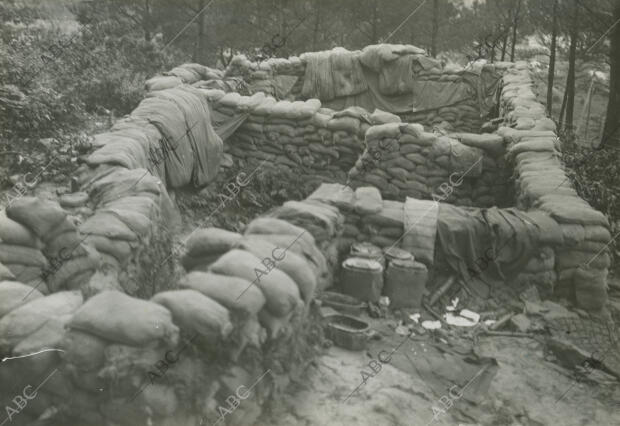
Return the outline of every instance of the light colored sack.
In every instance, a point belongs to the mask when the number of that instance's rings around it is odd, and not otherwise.
[[[205,254],[223,253],[231,249],[234,245],[240,241],[242,237],[241,234],[214,227],[210,227],[208,228],[198,229],[191,234],[186,244],[188,253],[193,256],[197,256]]]
[[[60,292],[44,297],[37,298],[15,309],[0,319],[0,350],[9,350],[14,348],[17,344],[42,327],[50,320],[58,318],[66,314],[71,314],[79,308],[83,301],[82,296],[80,292]]]
[[[35,248],[39,248],[40,241],[38,239],[30,230],[21,224],[7,217],[6,213],[3,209],[0,213],[0,242],[7,244],[10,244],[24,246]]]
[[[18,282],[10,281],[0,281],[0,318],[17,308],[35,299],[43,297],[41,293],[31,287]]]
[[[264,307],[266,300],[261,290],[249,281],[245,279],[233,276],[222,275],[209,272],[194,271],[182,277],[179,283],[179,287],[195,290],[216,301],[230,310],[239,310],[251,315],[255,315]]]
[[[211,272],[244,278],[260,288],[265,296],[266,300],[266,308],[274,315],[281,317],[292,311],[297,305],[301,304],[300,296],[298,288],[294,281],[287,275],[276,268],[269,270],[262,262],[262,260],[247,251],[235,249],[223,255],[219,260],[210,267]],[[237,297],[241,297],[240,293]]]
[[[269,258],[273,260],[277,268],[282,271],[291,278],[297,285],[303,299],[308,304],[314,296],[317,284],[317,279],[307,260],[291,251],[270,242],[258,236],[246,236],[239,244],[239,248],[246,250],[258,257],[262,259]]]
[[[104,361],[104,352],[105,348],[109,342],[91,334],[77,330],[67,330],[59,346],[64,352],[60,354],[63,360],[79,369],[86,371],[92,371],[102,366]]]
[[[203,336],[211,336],[226,337],[232,332],[233,328],[228,310],[217,302],[197,291],[189,289],[160,292],[152,297],[151,301],[162,305],[172,312],[173,320],[181,329],[190,330]]]
[[[75,314],[69,324],[70,328],[83,331],[111,341],[134,346],[143,346],[155,340],[163,340],[174,345],[178,342],[179,328],[173,324],[171,313],[165,308],[155,303],[134,298],[117,291],[104,291],[89,299]]]

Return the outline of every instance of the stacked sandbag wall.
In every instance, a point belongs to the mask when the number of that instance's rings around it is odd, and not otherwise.
[[[296,101],[317,98],[325,106],[338,111],[352,105],[364,108],[370,112],[378,108],[398,115],[406,122],[420,123],[428,128],[445,123],[454,131],[478,132],[483,124],[494,112],[497,85],[506,63],[475,64],[470,68],[444,67],[441,62],[426,55],[425,51],[414,46],[381,44],[368,46],[359,51],[351,51],[338,47],[328,51],[310,52],[287,58],[270,58],[260,62],[252,62],[243,55],[235,55],[223,73],[213,70],[204,71],[196,68],[197,64],[185,64],[170,71],[167,76],[156,77],[147,82],[147,90],[161,90],[185,83],[201,88],[217,89],[251,95],[261,92],[278,100]],[[197,75],[207,75],[201,80],[197,80]]]
[[[313,244],[306,233],[304,243],[293,248],[295,234],[284,234],[289,246],[270,244],[270,237],[281,234],[252,235],[240,239],[238,247],[227,252],[205,272],[193,272],[181,278],[176,289],[157,293],[149,300],[134,298],[116,290],[104,290],[86,300],[80,291],[62,291],[46,296],[19,282],[0,281],[0,354],[13,368],[0,369],[0,399],[10,406],[16,395],[35,396],[24,413],[9,411],[13,424],[26,425],[43,416],[51,417],[50,425],[74,424],[99,426],[111,423],[121,425],[152,424],[156,425],[253,424],[262,411],[261,406],[284,388],[292,375],[299,374],[314,354],[318,329],[312,329],[310,305],[318,278],[302,253],[305,244]],[[237,395],[243,385],[243,403],[230,406],[230,395]],[[276,269],[268,269],[262,256],[275,256]],[[279,269],[281,263],[291,276]]]
[[[63,290],[78,290],[89,283],[93,275],[102,265],[102,257],[89,243],[79,228],[92,211],[65,210],[55,201],[31,197],[22,197],[9,205],[5,211],[0,212],[0,279],[13,280],[26,284],[44,295]]]
[[[598,312],[607,302],[607,275],[611,260],[608,245],[611,239],[608,220],[603,214],[593,208],[577,194],[564,170],[560,155],[561,142],[557,136],[554,122],[546,117],[545,107],[537,101],[527,63],[519,61],[503,75],[500,110],[505,126],[497,131],[508,140],[507,160],[514,165],[516,204],[522,210],[542,210],[548,214],[559,228],[561,242],[553,246],[555,257],[554,267],[557,278],[554,292],[557,296],[567,298],[586,310]]]
[[[212,128],[208,102],[203,93],[187,85],[154,91],[128,116],[120,120],[107,132],[95,136],[93,142],[94,149],[80,169],[77,181],[88,196],[89,204],[94,213],[84,221],[80,228],[86,239],[100,253],[107,272],[115,276],[126,294],[149,297],[156,292],[169,286],[173,271],[171,256],[171,240],[175,226],[179,224],[178,213],[169,196],[168,191],[190,185],[200,188],[214,181],[218,173],[222,154],[222,141]]]
[[[28,414],[10,411],[15,424],[30,424],[41,415],[52,416],[52,424],[101,425],[111,423],[128,426],[143,423],[161,425],[214,423],[223,417],[224,424],[251,424],[259,416],[266,401],[285,388],[291,376],[298,375],[315,353],[320,332],[310,304],[317,290],[331,285],[330,265],[319,246],[328,252],[339,236],[342,218],[335,208],[318,203],[298,204],[292,201],[249,223],[244,236],[217,229],[198,230],[186,244],[193,263],[188,265],[186,256],[181,260],[190,273],[162,288],[137,289],[120,284],[107,270],[91,271],[92,279],[65,280],[48,295],[17,281],[7,268],[0,283],[0,355],[15,367],[0,369],[0,400],[13,401],[16,395],[29,395],[40,384],[35,402],[29,403]],[[96,255],[97,269],[103,261],[109,266],[121,261],[109,247],[127,243],[135,256],[123,251],[125,257],[153,255],[153,226],[170,222],[163,217],[168,207],[155,202],[161,195],[154,192],[162,184],[142,170],[102,165],[87,173],[83,186],[94,212],[77,230],[69,225],[71,216],[54,202],[30,198],[15,201],[10,207],[0,234],[12,242],[33,234],[52,244],[39,244],[45,254],[59,243],[48,235],[53,229],[56,234],[85,232],[79,248]],[[152,257],[135,268],[164,275],[165,268],[158,268],[158,260]],[[235,395],[245,385],[243,404],[231,410],[230,395]],[[246,391],[259,376],[263,379],[250,393]],[[136,291],[140,299],[126,294]]]
[[[320,100],[312,99],[305,101],[277,101],[273,98],[260,93],[250,96],[242,96],[236,93],[225,93],[219,90],[202,89],[212,108],[220,115],[232,120],[241,115],[245,116],[244,121],[226,141],[224,152],[232,155],[235,160],[266,162],[271,166],[301,174],[313,176],[319,175],[330,176],[334,179],[343,178],[362,152],[364,133],[370,125],[364,114],[353,108],[338,112],[325,108],[321,108]]]
[[[304,201],[326,204],[336,207],[344,217],[342,232],[338,241],[338,258],[340,262],[349,255],[353,243],[369,242],[383,249],[394,247],[402,248],[412,254],[416,260],[426,265],[431,275],[451,270],[439,243],[437,235],[438,222],[443,220],[445,209],[441,206],[448,206],[452,210],[460,211],[461,217],[470,217],[471,223],[463,226],[473,229],[480,228],[480,213],[471,209],[431,201],[408,198],[403,202],[384,199],[376,187],[360,187],[355,190],[341,184],[323,184]],[[537,287],[542,297],[551,297],[556,280],[554,248],[563,242],[561,228],[545,211],[531,210],[524,216],[529,225],[536,227],[536,248],[529,243],[531,236],[516,237],[523,242],[520,247],[530,247],[530,252],[522,253],[519,248],[511,254],[509,249],[505,248],[507,243],[511,243],[511,238],[503,238],[497,241],[497,232],[488,226],[486,235],[477,235],[482,240],[490,241],[489,247],[480,247],[479,252],[486,254],[475,260],[474,273],[484,274],[488,266],[500,257],[504,259],[512,255],[519,259],[527,256],[525,265],[518,273],[505,276],[505,283],[516,289],[524,289],[533,284]],[[504,232],[509,235],[510,224],[505,222]],[[463,260],[469,257],[469,253],[462,253]],[[489,254],[488,249],[496,249]]]
[[[192,84],[201,81],[207,81],[216,79],[220,79],[224,76],[222,71],[194,63],[189,63],[178,66],[167,72],[163,73],[150,79],[145,82],[145,88],[147,92],[162,90],[173,88],[182,84]]]
[[[205,95],[192,89],[177,87],[158,91],[108,132],[95,137],[95,150],[78,170],[75,180],[82,192],[63,195],[66,211],[55,203],[27,197],[13,202],[0,221],[1,252],[11,269],[0,262],[0,356],[16,368],[0,370],[0,398],[8,403],[28,397],[28,414],[20,412],[20,401],[10,415],[13,424],[30,424],[41,416],[51,419],[51,424],[118,425],[153,424],[161,425],[213,423],[223,419],[225,424],[252,424],[261,413],[261,407],[303,370],[313,355],[321,332],[310,305],[316,289],[331,285],[330,262],[323,253],[334,249],[342,222],[338,211],[328,206],[287,204],[270,212],[268,217],[250,223],[244,235],[204,270],[195,270],[178,280],[174,278],[171,245],[178,214],[166,188],[201,187],[215,180],[221,155],[221,141],[212,131]],[[16,278],[22,271],[18,264],[31,260],[26,254],[38,262],[22,284]],[[231,395],[239,395],[240,386],[245,386],[242,407],[231,406]],[[48,275],[54,256],[62,258],[59,264]],[[211,235],[196,246],[213,244]],[[247,392],[257,378],[265,379]],[[38,384],[37,396],[30,400]],[[38,278],[44,278],[36,290]],[[21,249],[24,259],[17,258]]]
[[[370,127],[365,136],[365,150],[348,175],[353,187],[372,185],[378,187],[386,198],[404,200],[407,196],[420,199],[438,199],[458,205],[484,207],[497,206],[506,206],[509,199],[508,175],[505,168],[503,137],[489,133],[480,135],[464,133],[443,136],[425,132],[420,124],[389,123]]]
[[[498,88],[498,83],[505,68],[504,64],[486,64],[480,67],[476,71],[465,69],[441,68],[421,69],[416,73],[413,85],[414,107],[413,111],[399,114],[405,122],[420,123],[429,128],[447,123],[448,128],[464,132],[479,133],[484,123],[495,114],[496,99],[495,95]],[[452,102],[446,102],[444,106],[428,105],[426,99],[415,102],[417,96],[421,96],[432,99],[434,93],[438,95],[443,92],[449,94],[459,93]]]

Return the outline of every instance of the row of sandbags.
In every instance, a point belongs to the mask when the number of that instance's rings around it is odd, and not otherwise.
[[[79,227],[84,242],[96,249],[97,256],[106,271],[115,271],[123,291],[134,296],[139,290],[137,283],[141,281],[139,275],[145,272],[137,265],[145,263],[162,267],[157,276],[165,279],[164,269],[161,263],[168,255],[164,246],[165,242],[156,242],[157,238],[169,236],[180,222],[178,213],[161,181],[143,169],[129,169],[104,165],[94,170],[87,171],[81,183],[82,187],[95,207],[95,213],[86,219]]]
[[[542,246],[537,249],[527,263],[522,272],[517,275],[511,283],[516,288],[525,288],[530,285],[535,285],[542,297],[546,299],[552,297],[557,280],[557,274],[555,270],[555,253],[552,246]]]
[[[404,121],[409,122],[422,124],[427,127],[431,128],[444,122],[449,123],[450,127],[459,131],[470,132],[475,133],[479,131],[484,121],[480,114],[476,101],[473,100],[469,102],[462,102],[456,105],[444,106],[439,108],[400,114]]]
[[[111,421],[119,424],[134,425],[145,421],[144,407],[151,411],[150,416],[182,416],[199,408],[181,400],[177,391],[180,386],[208,397],[212,378],[206,365],[198,359],[195,350],[215,347],[233,332],[231,315],[227,308],[198,291],[185,289],[157,293],[150,301],[133,298],[117,291],[104,291],[85,301],[79,291],[58,292],[45,297],[37,291],[29,293],[30,287],[14,282],[1,282],[0,287],[0,351],[3,356],[17,357],[42,351],[39,355],[12,360],[17,369],[1,369],[0,392],[4,397],[20,391],[27,383],[40,384],[49,374],[54,376],[42,385],[37,396],[41,403],[29,408],[27,416],[32,421],[49,408],[59,409],[76,423],[97,425]],[[172,365],[169,372],[159,370],[154,366],[162,359],[169,360],[179,358],[179,365]],[[185,347],[186,351],[182,357],[179,351]],[[190,338],[193,350],[188,349]],[[178,412],[181,407],[187,410]]]
[[[342,235],[339,240],[338,254],[348,253],[352,244],[359,242],[369,242],[382,248],[399,247],[411,253],[417,259],[428,265],[432,265],[434,261],[438,211],[438,205],[434,201],[420,200],[407,198],[405,202],[401,202],[382,199],[382,195],[376,187],[359,187],[354,192],[351,188],[338,184],[324,184],[308,197],[307,201],[314,201],[335,206],[344,216],[344,223]]]
[[[241,114],[247,114],[247,118],[228,140],[225,149],[235,157],[243,159],[252,158],[295,169],[308,168],[318,171],[348,171],[362,151],[364,133],[370,126],[373,121],[381,122],[381,114],[369,114],[363,109],[354,107],[338,112],[325,108],[321,108],[321,103],[316,99],[292,102],[284,101],[278,102],[273,98],[260,93],[248,97],[216,90],[203,90],[217,113],[232,120]]]
[[[249,223],[245,231],[245,235],[216,228],[204,228],[193,231],[187,241],[181,262],[185,269],[191,272],[185,279],[195,274],[196,278],[202,273],[205,278],[221,275],[235,278],[223,280],[228,284],[217,289],[208,287],[205,283],[205,291],[216,291],[211,297],[219,297],[222,291],[228,292],[226,296],[232,302],[239,296],[238,303],[248,304],[247,312],[256,316],[265,304],[269,315],[279,318],[288,316],[300,305],[302,299],[306,304],[312,299],[321,275],[325,273],[325,261],[311,234],[304,229],[283,220],[265,217],[256,219]]]
[[[211,124],[210,113],[208,102],[200,90],[185,85],[171,89],[155,91],[145,98],[130,115],[116,123],[109,132],[96,135],[93,143],[98,149],[87,158],[87,164],[93,167],[103,164],[118,165],[131,169],[140,168],[146,169],[166,182],[167,187],[176,188],[191,184],[198,188],[204,186],[213,180],[218,172],[221,159],[223,146],[221,138],[216,134]]]
[[[340,47],[325,51],[303,53],[300,57],[280,58],[272,58],[259,63],[252,62],[242,55],[234,57],[226,69],[225,76],[242,76],[251,88],[252,93],[263,91],[282,99],[279,94],[295,99],[300,98],[318,98],[325,102],[338,98],[348,97],[368,91],[368,87],[362,66],[378,75],[378,91],[384,95],[402,94],[410,92],[412,80],[417,73],[424,70],[441,69],[440,62],[426,56],[424,50],[410,45],[396,45],[382,44],[367,46],[362,51],[349,51]],[[275,85],[277,90],[272,90]]]
[[[322,184],[308,197],[306,201],[315,201],[337,207],[344,217],[341,236],[338,241],[338,253],[348,252],[352,244],[359,242],[368,241],[380,247],[388,247],[398,244],[403,233],[404,221],[403,211],[404,203],[396,201],[383,200],[380,191],[374,187],[360,187],[354,190],[349,187],[339,184]]]
[[[192,84],[202,80],[207,80],[220,79],[224,76],[222,71],[194,63],[189,63],[178,66],[169,71],[164,73],[160,76],[156,76],[146,81],[145,87],[148,92],[173,88],[183,84]]]
[[[424,131],[420,124],[388,123],[371,127],[366,134],[366,149],[348,174],[354,186],[372,185],[378,187],[385,196],[392,198],[403,198],[407,196],[415,198],[431,198],[433,194],[449,202],[461,205],[493,205],[498,191],[497,185],[498,175],[501,171],[497,165],[501,154],[496,153],[496,147],[501,145],[502,137],[489,135],[479,138],[470,134],[459,134],[463,142],[448,136],[440,136]],[[441,190],[449,186],[449,190]],[[485,165],[490,168],[485,171]]]
[[[99,265],[96,252],[89,248],[80,234],[75,219],[66,212],[57,202],[33,197],[23,197],[10,205],[5,212],[0,213],[0,262],[13,274],[13,278],[7,277],[28,284],[45,294],[63,289],[75,289],[88,280]]]
[[[326,273],[326,261],[318,249],[310,232],[279,219],[259,218],[248,225],[245,236],[218,229],[199,230],[188,242],[188,254],[209,253],[215,250],[227,250],[205,271],[195,270],[181,279],[178,290],[159,292],[148,301],[136,299],[117,291],[104,291],[83,302],[80,292],[60,292],[46,298],[21,283],[7,282],[0,283],[0,337],[0,349],[3,355],[17,356],[46,346],[62,349],[63,375],[57,377],[66,393],[56,394],[56,385],[46,401],[50,407],[61,404],[60,396],[71,395],[68,402],[71,411],[83,421],[102,424],[102,416],[123,424],[135,424],[142,414],[124,404],[127,397],[152,373],[153,365],[166,353],[184,346],[179,337],[199,336],[192,344],[209,352],[236,330],[233,346],[226,346],[227,356],[235,360],[247,345],[260,349],[268,336],[273,339],[293,332],[295,314],[303,314],[304,308],[312,299],[319,279]],[[196,391],[214,379],[212,367],[194,360],[176,368],[165,382],[148,385],[140,394],[140,401],[160,416],[176,416],[180,405],[188,412],[195,408],[186,406],[175,391],[181,385]],[[50,368],[60,363],[56,353],[51,353],[44,364]],[[112,384],[117,397],[100,392]],[[276,262],[276,269],[268,269],[267,257]],[[215,412],[214,403],[207,406]],[[37,372],[45,369],[40,365]]]
[[[504,74],[500,110],[510,128],[500,128],[499,132],[509,141],[508,156],[514,163],[517,204],[522,209],[538,209],[548,213],[560,226],[563,237],[562,244],[555,247],[555,271],[557,275],[556,294],[576,301],[579,306],[589,310],[599,310],[607,301],[607,275],[611,260],[608,247],[611,237],[607,218],[578,196],[565,172],[559,156],[559,141],[555,132],[555,124],[545,116],[544,106],[536,101],[532,82],[525,63],[518,63]]]

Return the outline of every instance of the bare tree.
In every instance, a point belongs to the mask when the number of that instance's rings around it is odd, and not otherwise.
[[[547,84],[547,112],[549,116],[552,116],[553,97],[553,88],[555,73],[556,47],[558,27],[557,16],[558,0],[554,0],[553,7],[553,16],[551,40],[550,55]]]
[[[609,52],[610,66],[610,76],[609,97],[606,115],[605,124],[601,145],[607,147],[620,147],[620,137],[618,129],[620,128],[620,0],[616,0],[614,5],[613,14],[613,27],[610,33],[610,48]]]

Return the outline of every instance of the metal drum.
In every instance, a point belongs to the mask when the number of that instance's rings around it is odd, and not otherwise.
[[[350,257],[365,258],[374,260],[380,263],[385,270],[385,258],[383,252],[381,248],[373,244],[366,242],[360,242],[351,244]]]
[[[397,247],[391,247],[384,249],[384,255],[387,266],[393,260],[402,260],[406,261],[407,260],[414,261],[414,256],[409,252],[405,250],[401,249]]]
[[[352,257],[343,261],[340,277],[340,285],[342,292],[363,301],[369,301],[376,302],[380,299],[383,286],[383,266],[375,260],[358,257]]]
[[[403,308],[421,308],[422,299],[428,277],[428,272],[425,265],[410,259],[403,260],[399,259],[390,260],[385,276],[385,282],[384,293],[390,300],[390,307],[394,309]]]

